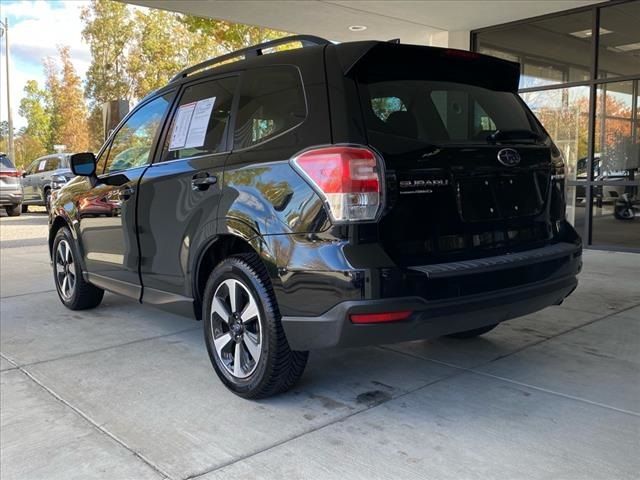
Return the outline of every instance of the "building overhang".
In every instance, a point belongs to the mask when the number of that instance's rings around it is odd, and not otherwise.
[[[261,26],[293,33],[317,35],[334,41],[381,40],[400,38],[403,43],[434,45],[450,44],[447,32],[464,32],[485,27],[589,5],[602,2],[598,0],[539,0],[535,1],[471,0],[448,1],[444,0],[397,0],[391,1],[371,0],[151,0],[120,0],[130,4],[241,23]],[[359,32],[357,27],[367,27]]]

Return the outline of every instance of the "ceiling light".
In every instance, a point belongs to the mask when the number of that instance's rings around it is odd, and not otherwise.
[[[635,42],[637,43],[633,43],[615,46],[613,48],[616,50],[625,52],[637,50],[640,50],[640,42]]]
[[[363,31],[367,29],[367,27],[363,25],[352,25],[348,27],[349,30],[353,32],[359,32]]]
[[[592,35],[592,30],[590,29],[586,29],[588,30],[583,30],[569,33],[571,35],[578,38],[590,38]],[[612,33],[612,31],[604,28],[600,28],[599,33],[601,36],[607,34]]]

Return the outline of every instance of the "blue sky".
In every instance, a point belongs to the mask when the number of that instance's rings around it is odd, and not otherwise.
[[[42,59],[48,56],[57,57],[57,45],[68,45],[71,49],[71,58],[78,73],[83,79],[90,62],[89,48],[81,38],[82,23],[80,19],[80,11],[89,1],[81,0],[54,1],[34,0],[15,1],[11,0],[0,0],[0,16],[3,22],[5,17],[9,20],[11,75],[11,103],[15,127],[20,128],[26,124],[18,114],[19,103],[22,96],[23,87],[27,80],[34,79],[42,86],[44,78],[42,66]],[[0,120],[6,120],[7,116],[6,100],[5,45],[3,36],[1,41],[0,96]]]

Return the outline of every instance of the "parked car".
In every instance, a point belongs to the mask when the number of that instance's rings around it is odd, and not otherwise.
[[[21,212],[21,207],[23,196],[22,186],[20,180],[20,174],[11,160],[6,154],[0,152],[0,207],[5,208],[8,216],[19,216]]]
[[[28,206],[45,206],[49,211],[50,197],[51,192],[63,186],[73,175],[69,167],[69,159],[72,154],[66,153],[59,153],[41,157],[33,161],[23,174],[22,185],[23,183],[24,197],[22,207],[22,213],[28,212]]]
[[[73,154],[70,166],[77,177],[60,189],[51,205],[49,240],[56,289],[62,303],[72,310],[96,307],[107,290],[204,320],[204,335],[212,365],[222,382],[237,395],[250,398],[266,397],[289,389],[303,373],[310,349],[380,344],[450,335],[463,339],[484,334],[501,322],[561,303],[576,287],[581,263],[581,239],[564,217],[564,165],[558,148],[517,94],[519,65],[471,52],[372,41],[336,44],[306,35],[270,42],[201,63],[179,73],[168,85],[149,95],[121,122],[98,153]],[[114,216],[85,214],[83,205],[93,205],[95,199],[115,205]],[[304,47],[266,54],[277,47],[295,41]]]

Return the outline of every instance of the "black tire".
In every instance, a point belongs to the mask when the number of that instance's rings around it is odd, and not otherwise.
[[[619,220],[630,221],[635,219],[635,207],[628,207],[626,208],[614,208],[614,217]]]
[[[218,264],[209,277],[205,290],[203,301],[203,312],[205,341],[212,365],[223,384],[233,392],[244,398],[256,399],[269,397],[288,390],[296,383],[303,373],[308,357],[308,352],[292,351],[289,346],[280,319],[280,314],[268,274],[260,259],[254,254],[242,254],[230,257]],[[212,316],[212,304],[215,294],[223,292],[229,282],[241,284],[237,288],[244,287],[245,302],[242,307],[236,302],[236,310],[241,310],[249,304],[249,292],[257,305],[257,314],[253,316],[253,331],[249,332],[249,323],[239,317],[239,312],[229,312],[229,320],[223,321],[221,315]],[[247,362],[253,362],[253,370],[243,378],[234,375],[235,369],[236,348],[241,348],[241,354]],[[257,361],[249,354],[248,340],[240,338],[248,332],[259,339],[259,357]],[[234,354],[217,351],[214,341],[214,336],[219,341],[224,336],[230,339],[224,345],[233,350]],[[243,333],[233,339],[234,330],[230,327],[235,323],[243,324]],[[224,303],[225,307],[230,310],[231,303]],[[232,360],[234,372],[230,371],[232,367],[228,363]]]
[[[20,216],[22,212],[22,208],[21,204],[16,204],[18,205],[14,205],[5,207],[5,208],[7,215],[11,217]]]
[[[21,212],[24,213],[28,213],[28,210],[29,206],[24,204],[22,204],[21,208]]]
[[[80,255],[76,244],[71,233],[67,227],[62,227],[56,234],[53,245],[53,269],[54,281],[58,295],[62,303],[68,308],[72,310],[81,310],[93,308],[101,304],[105,291],[85,281],[82,275],[82,269],[79,261]],[[63,293],[63,282],[62,278],[65,274],[59,274],[58,268],[62,264],[60,261],[61,257],[70,258],[66,255],[59,256],[59,248],[62,242],[71,249],[69,253],[72,262],[67,262],[68,267],[67,272],[73,274],[73,288],[69,290],[65,288],[66,293]]]
[[[489,332],[493,330],[498,324],[494,324],[483,327],[475,329],[459,332],[447,335],[446,336],[450,338],[465,339],[474,338]]]

